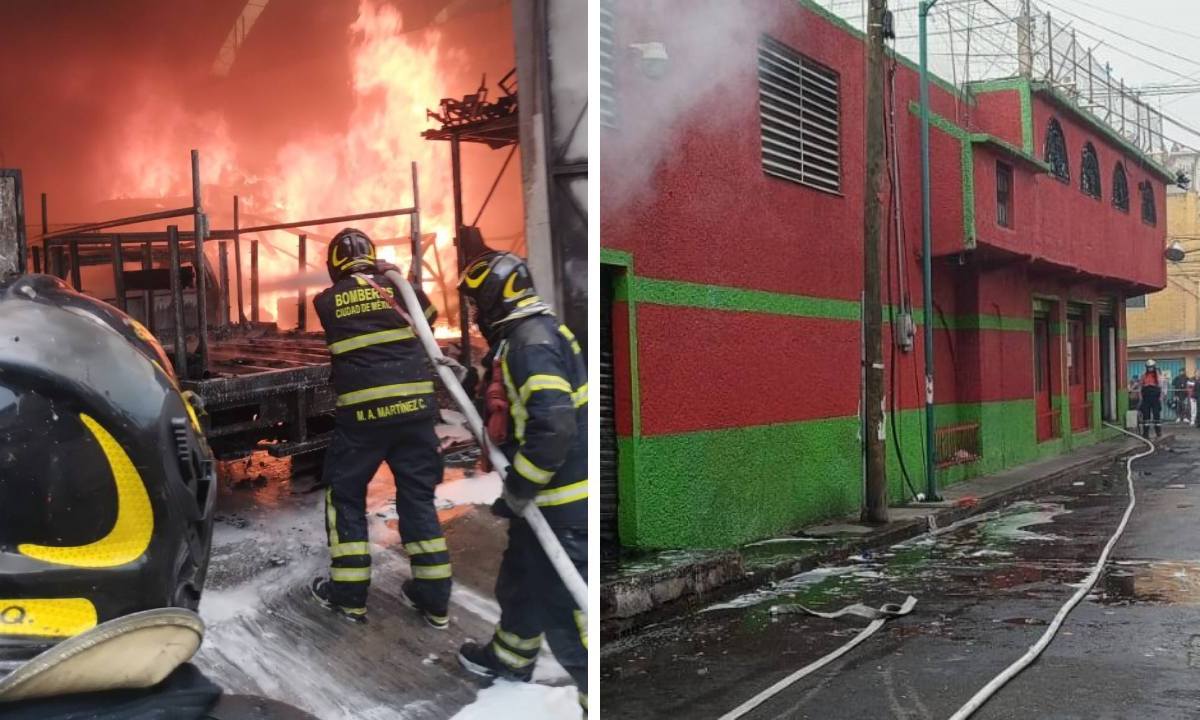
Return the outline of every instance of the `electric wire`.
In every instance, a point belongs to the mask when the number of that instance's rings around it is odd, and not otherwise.
[[[1036,660],[1054,638],[1067,616],[1093,588],[1104,569],[1114,546],[1124,532],[1136,504],[1136,495],[1133,480],[1132,463],[1156,452],[1156,446],[1148,440],[1115,425],[1104,423],[1109,427],[1135,438],[1149,446],[1149,450],[1130,456],[1126,461],[1129,502],[1124,514],[1116,530],[1103,549],[1097,563],[1078,589],[1059,610],[1042,636],[1026,653],[991,680],[951,716],[950,720],[966,720],[1007,683]]]
[[[893,53],[888,66],[888,107],[885,113],[885,150],[888,154],[889,202],[893,222],[888,222],[886,265],[889,322],[891,329],[889,380],[889,417],[893,441],[892,445],[905,484],[914,500],[918,495],[906,465],[896,418],[898,413],[897,352],[897,332],[907,332],[907,328],[898,328],[896,324],[895,299],[893,292],[893,251],[898,257],[894,266],[897,274],[900,298],[907,316],[911,318],[906,291],[905,264],[908,256],[899,249],[903,234],[901,209],[902,201],[898,168],[898,149],[895,112],[895,89],[896,61]],[[896,246],[892,244],[894,230]]]

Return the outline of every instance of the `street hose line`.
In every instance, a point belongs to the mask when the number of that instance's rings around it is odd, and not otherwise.
[[[1115,532],[1105,546],[1094,568],[1076,592],[1060,609],[1040,639],[1021,657],[996,676],[953,714],[949,720],[964,720],[968,718],[1014,677],[1034,662],[1051,642],[1067,616],[1092,589],[1106,566],[1111,551],[1123,533],[1136,504],[1132,467],[1133,461],[1152,455],[1156,450],[1156,446],[1148,440],[1115,425],[1104,423],[1108,427],[1115,429],[1146,444],[1149,450],[1130,456],[1126,461],[1129,503]]]
[[[910,614],[917,602],[916,597],[908,596],[902,605],[887,604],[878,609],[871,608],[858,604],[852,605],[832,613],[817,612],[798,605],[780,606],[772,610],[778,609],[785,613],[801,612],[824,618],[833,619],[849,614],[872,618],[871,622],[848,642],[817,660],[789,675],[736,708],[721,716],[718,720],[736,720],[742,717],[804,677],[816,671],[845,654],[879,630],[888,620]]]

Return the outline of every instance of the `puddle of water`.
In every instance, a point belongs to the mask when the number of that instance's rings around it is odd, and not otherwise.
[[[987,540],[1008,542],[1045,541],[1066,540],[1062,536],[1025,530],[1024,528],[1052,523],[1057,516],[1069,513],[1063,504],[1050,502],[1030,502],[1022,501],[1012,505],[999,517],[984,523],[980,527],[980,534]]]

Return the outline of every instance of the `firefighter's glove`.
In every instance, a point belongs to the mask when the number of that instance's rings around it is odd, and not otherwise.
[[[443,355],[436,360],[437,364],[450,368],[461,385],[467,374],[467,368],[457,361],[452,358]]]
[[[505,481],[502,495],[493,503],[492,512],[498,516],[513,519],[523,514],[524,510],[533,501],[533,497],[520,497],[510,490],[512,483],[511,477],[514,472],[510,467],[509,476]]]
[[[501,498],[502,502],[511,510],[513,514],[518,516],[523,515],[526,509],[533,501],[532,497],[525,498],[516,496],[510,492],[506,486]]]

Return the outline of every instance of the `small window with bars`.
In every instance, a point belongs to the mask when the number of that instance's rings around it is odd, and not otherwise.
[[[999,161],[996,164],[996,192],[997,224],[1006,228],[1011,228],[1013,220],[1013,170],[1011,166]]]
[[[1155,200],[1151,181],[1147,180],[1139,184],[1141,199],[1141,212],[1143,222],[1153,226],[1157,224]]]
[[[1102,196],[1100,171],[1098,158],[1094,147],[1091,142],[1086,142],[1082,150],[1081,167],[1081,191],[1086,195],[1099,200]]]
[[[1114,207],[1123,212],[1128,213],[1130,206],[1129,190],[1128,186],[1126,173],[1123,164],[1119,162],[1115,165],[1113,181],[1113,193],[1112,202]]]
[[[787,46],[767,36],[761,36],[758,57],[763,168],[766,174],[830,193],[840,193],[840,79],[836,72],[804,56]]]
[[[1052,174],[1063,183],[1070,183],[1070,170],[1064,133],[1060,124],[1055,118],[1051,118],[1048,124],[1045,137],[1044,160],[1050,166]]]
[[[617,127],[617,109],[614,61],[615,55],[614,0],[600,0],[600,121],[602,126]]]

